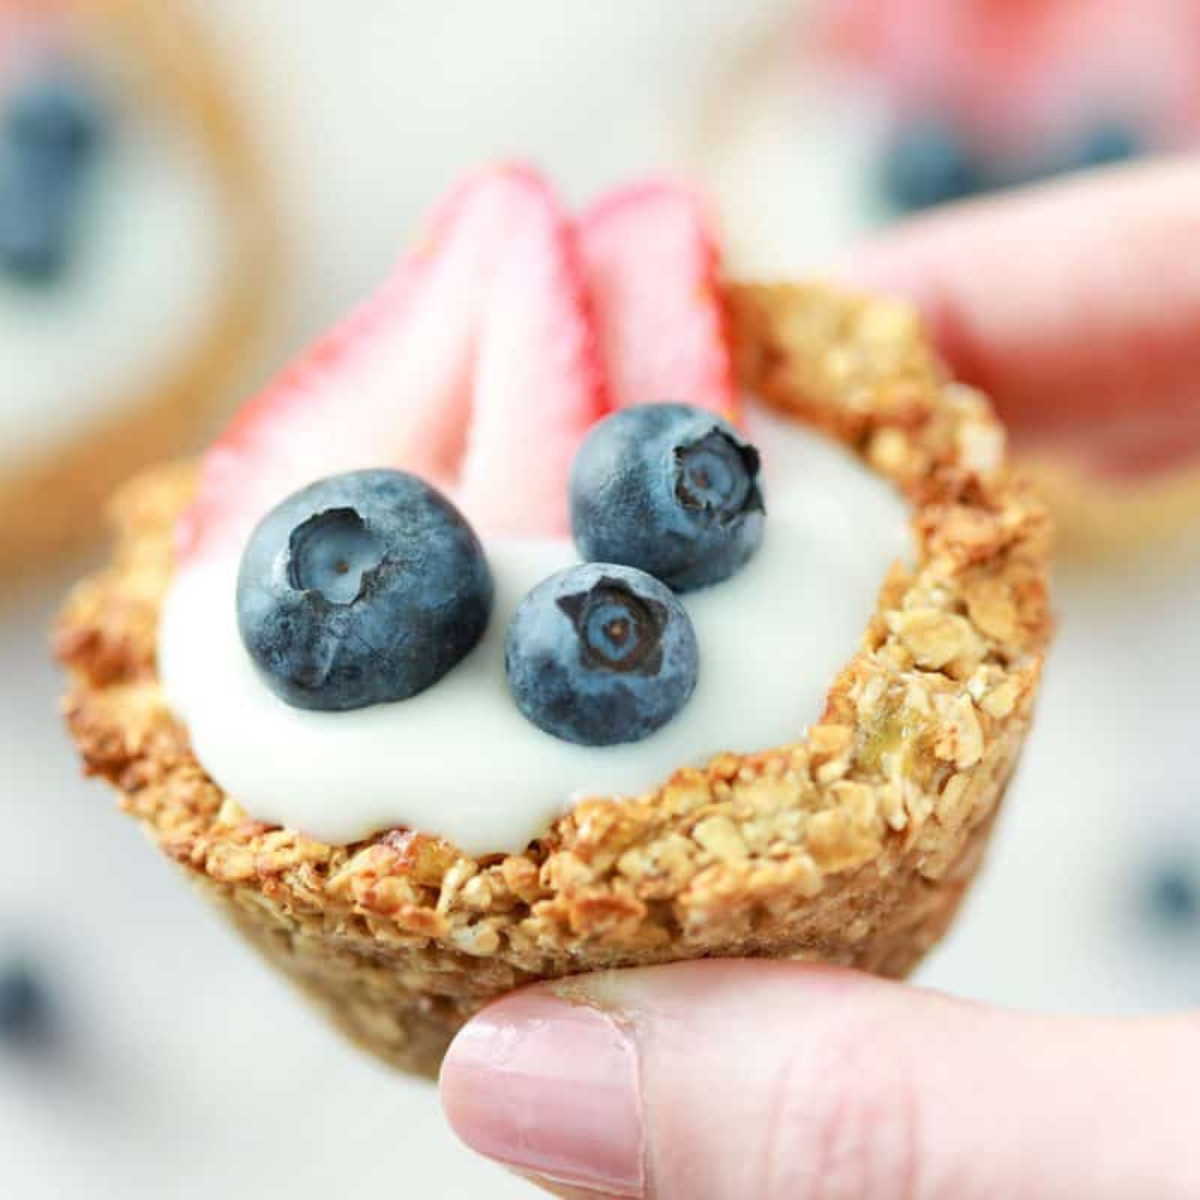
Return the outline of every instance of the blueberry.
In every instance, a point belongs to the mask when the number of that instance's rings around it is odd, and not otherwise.
[[[642,740],[666,724],[684,707],[694,690],[698,668],[698,647],[690,618],[671,590],[643,571],[608,563],[589,563],[557,573],[532,590],[519,605],[509,629],[506,650],[506,668],[513,697],[524,716],[544,731],[563,740],[595,747]]]
[[[1165,930],[1178,930],[1192,926],[1200,915],[1200,876],[1188,862],[1171,859],[1159,864],[1147,880],[1144,895],[1145,908],[1154,923]]]
[[[0,1041],[16,1044],[26,1043],[45,1034],[49,1026],[49,1008],[48,997],[41,981],[28,967],[20,963],[10,963],[0,966]]]
[[[101,137],[102,120],[97,103],[80,81],[60,72],[37,77],[12,93],[0,121],[0,270],[18,283],[39,284],[55,280],[66,267],[83,191],[83,172]]]
[[[68,215],[54,196],[47,196],[28,175],[13,167],[10,156],[0,152],[0,271],[19,283],[38,284],[50,282],[61,274],[67,257],[68,243]]]
[[[445,497],[414,475],[392,470],[366,470],[326,478],[290,496],[267,515],[252,534],[243,556],[237,586],[237,612],[242,639],[269,686],[288,703],[301,708],[339,711],[408,698],[428,688],[459,662],[479,641],[489,621],[493,591],[491,575],[479,541],[463,517]]]
[[[32,161],[54,170],[78,169],[90,156],[100,142],[103,120],[98,101],[83,81],[62,70],[36,77],[10,97],[4,116],[4,137]]]
[[[581,447],[571,472],[570,496],[573,533],[582,558],[628,565],[653,575],[677,591],[691,590],[727,580],[751,558],[762,538],[764,515],[758,451],[740,439],[734,429],[713,413],[682,404],[641,405],[619,411],[594,426]]]
[[[880,168],[880,183],[884,194],[891,205],[902,212],[910,212],[965,198],[986,190],[988,184],[986,174],[956,130],[945,121],[929,118],[901,128],[886,146]]]
[[[1115,121],[1106,121],[1090,129],[1072,156],[1067,160],[1066,169],[1083,169],[1107,165],[1132,159],[1143,153],[1145,148],[1141,139],[1129,125]]]

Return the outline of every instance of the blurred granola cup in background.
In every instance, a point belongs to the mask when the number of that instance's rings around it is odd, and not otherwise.
[[[75,0],[50,6],[34,0],[0,0],[0,216],[0,355],[5,361],[5,386],[0,398],[0,567],[20,572],[99,533],[104,504],[116,486],[144,464],[180,450],[216,418],[261,346],[277,278],[277,237],[267,181],[224,68],[181,6],[170,0]]]

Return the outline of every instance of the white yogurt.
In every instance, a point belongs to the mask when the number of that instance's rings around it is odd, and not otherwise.
[[[170,705],[188,727],[195,752],[213,778],[255,818],[299,830],[330,843],[349,843],[397,825],[448,838],[470,854],[520,850],[573,802],[589,795],[635,796],[658,785],[680,766],[701,765],[720,751],[752,752],[795,740],[820,713],[828,685],[858,644],[888,566],[911,552],[905,505],[893,491],[840,447],[797,425],[752,409],[747,433],[764,454],[767,515],[763,545],[747,567],[726,583],[684,597],[698,637],[701,657],[698,685],[687,707],[663,729],[637,744],[594,749],[559,741],[525,720],[509,696],[503,663],[506,628],[520,598],[548,575],[578,560],[570,541],[493,541],[485,546],[496,583],[496,602],[488,633],[470,655],[432,688],[410,700],[343,713],[318,713],[287,706],[260,679],[239,638],[235,609],[236,558],[206,558],[179,572],[166,602],[159,637],[159,669]]]
[[[77,250],[61,279],[42,287],[22,286],[0,277],[0,470],[10,469],[31,455],[48,455],[60,444],[123,415],[119,405],[152,399],[154,386],[188,352],[213,316],[231,260],[230,216],[211,166],[198,145],[153,115],[118,111],[89,172]]]

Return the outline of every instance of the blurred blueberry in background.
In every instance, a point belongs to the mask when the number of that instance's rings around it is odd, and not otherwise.
[[[29,964],[19,960],[0,962],[0,1047],[26,1047],[49,1040],[53,1025],[49,993],[43,979]]]
[[[899,128],[885,149],[880,167],[880,184],[888,204],[902,212],[909,212],[968,197],[984,189],[986,185],[981,171],[965,141],[949,122],[931,118]]]
[[[1077,157],[1065,163],[1064,170],[1089,168],[1108,165],[1132,159],[1145,152],[1147,148],[1142,140],[1130,125],[1115,121],[1106,121],[1093,127],[1083,139],[1078,149]]]
[[[38,77],[11,97],[4,119],[4,132],[7,140],[36,157],[66,167],[79,166],[95,148],[100,138],[102,122],[95,97],[82,80],[57,70]]]
[[[1152,924],[1163,932],[1176,933],[1192,930],[1200,919],[1200,873],[1195,864],[1176,856],[1159,863],[1150,873],[1143,885],[1143,908]]]
[[[29,176],[8,146],[0,150],[0,271],[14,282],[28,284],[47,283],[58,277],[65,266],[67,242],[66,206],[61,203],[61,191],[48,193]]]
[[[1147,150],[1142,140],[1128,123],[1108,120],[1091,125],[1074,144],[1048,155],[1029,154],[1012,160],[992,155],[972,145],[949,119],[931,117],[900,127],[883,148],[878,181],[887,204],[901,215],[1000,189],[1046,179],[1075,170],[1099,167],[1133,159]]]
[[[58,278],[68,264],[89,165],[102,138],[103,120],[97,99],[81,81],[57,70],[35,78],[10,96],[0,120],[0,271],[19,284],[45,284]]]

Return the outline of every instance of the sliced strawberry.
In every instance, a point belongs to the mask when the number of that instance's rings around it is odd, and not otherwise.
[[[567,479],[576,451],[591,425],[607,411],[605,378],[597,334],[578,250],[578,235],[574,223],[563,215],[529,207],[513,215],[504,235],[523,248],[499,262],[491,278],[486,321],[481,329],[475,362],[475,395],[458,496],[467,514],[487,514],[486,528],[507,533],[566,533],[569,529]]]
[[[663,400],[681,400],[732,416],[736,406],[734,374],[719,285],[719,251],[701,201],[690,189],[668,182],[649,182],[618,190],[594,204],[581,220],[584,265],[598,323],[613,404],[620,406]]]
[[[572,228],[547,184],[528,168],[507,165],[473,177],[460,186],[436,212],[425,238],[376,297],[328,334],[242,411],[203,461],[197,498],[181,526],[181,556],[221,549],[237,552],[257,520],[285,495],[319,477],[357,468],[392,465],[418,474],[459,496],[476,528],[489,533],[556,533],[567,528],[567,470],[577,444],[603,409],[603,378]]]

